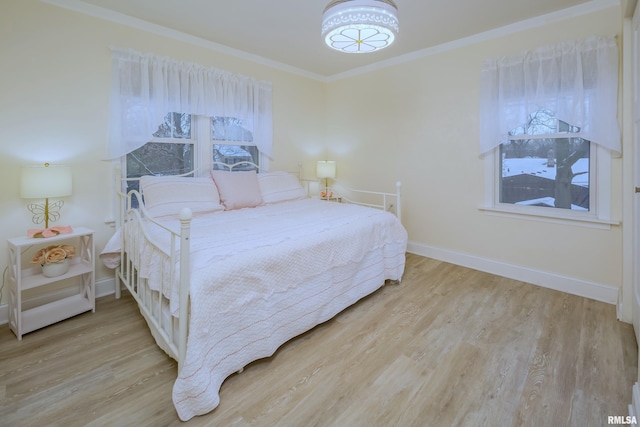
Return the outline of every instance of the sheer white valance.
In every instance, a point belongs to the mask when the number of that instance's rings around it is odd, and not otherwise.
[[[112,79],[109,133],[106,155],[108,159],[118,158],[142,146],[150,140],[168,113],[175,112],[209,116],[232,117],[241,121],[243,127],[253,134],[253,142],[262,153],[270,157],[272,153],[272,98],[271,83],[256,80],[248,77],[193,63],[181,62],[170,58],[137,52],[129,49],[112,48]]]
[[[539,110],[547,110],[556,118],[578,128],[579,132],[571,136],[578,136],[608,148],[615,155],[621,155],[620,131],[617,119],[618,69],[618,48],[614,37],[593,36],[583,40],[566,42],[507,57],[484,61],[481,74],[480,99],[480,136],[481,154],[486,154],[509,138],[509,132],[524,124],[529,116]]]

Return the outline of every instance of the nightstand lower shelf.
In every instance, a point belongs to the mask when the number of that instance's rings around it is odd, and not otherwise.
[[[41,328],[79,314],[93,310],[93,303],[79,293],[72,296],[57,300],[53,302],[27,310],[22,311],[22,333],[24,334]]]

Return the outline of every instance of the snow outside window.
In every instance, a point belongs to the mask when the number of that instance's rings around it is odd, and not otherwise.
[[[530,116],[523,125],[509,132],[510,140],[500,145],[500,164],[499,195],[500,203],[586,211],[590,211],[590,146],[590,141],[571,135],[580,132],[579,128],[557,119],[549,110],[539,110]]]

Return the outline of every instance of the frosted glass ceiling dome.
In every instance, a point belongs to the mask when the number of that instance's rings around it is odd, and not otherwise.
[[[399,30],[399,24],[397,15],[398,9],[396,4],[391,0],[333,0],[325,9],[323,13],[322,34],[327,45],[336,50],[348,53],[367,53],[382,49],[392,44]]]

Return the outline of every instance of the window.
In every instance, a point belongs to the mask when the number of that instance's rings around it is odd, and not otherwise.
[[[251,162],[260,166],[260,158],[258,148],[254,145],[246,144],[253,142],[253,135],[249,130],[242,126],[242,121],[236,118],[230,117],[215,116],[211,119],[212,159],[215,162],[219,162],[231,165],[241,162]],[[256,169],[250,165],[243,165],[233,170],[251,170]],[[214,164],[213,169],[222,169],[225,167]]]
[[[197,140],[191,136],[195,133],[191,128],[191,115],[178,113],[168,113],[163,123],[159,125],[158,129],[153,135],[153,139],[143,146],[127,154],[125,167],[127,178],[138,178],[144,175],[176,175],[191,172],[195,167],[195,148]],[[138,179],[126,180],[127,184],[126,192],[139,189]]]
[[[253,143],[253,134],[242,126],[242,121],[234,118],[216,116],[212,118],[172,112],[167,114],[150,141],[141,147],[127,154],[124,163],[127,186],[126,191],[139,189],[137,178],[146,175],[174,175],[187,174],[194,170],[205,167],[213,162],[221,162],[229,164],[246,161],[260,165],[260,152]],[[252,166],[234,170],[252,170]]]
[[[580,137],[570,137],[572,133],[578,133],[580,129],[554,117],[550,111],[542,109],[529,116],[525,124],[509,132],[510,140],[499,147],[500,158],[499,203],[590,211],[590,142]]]

